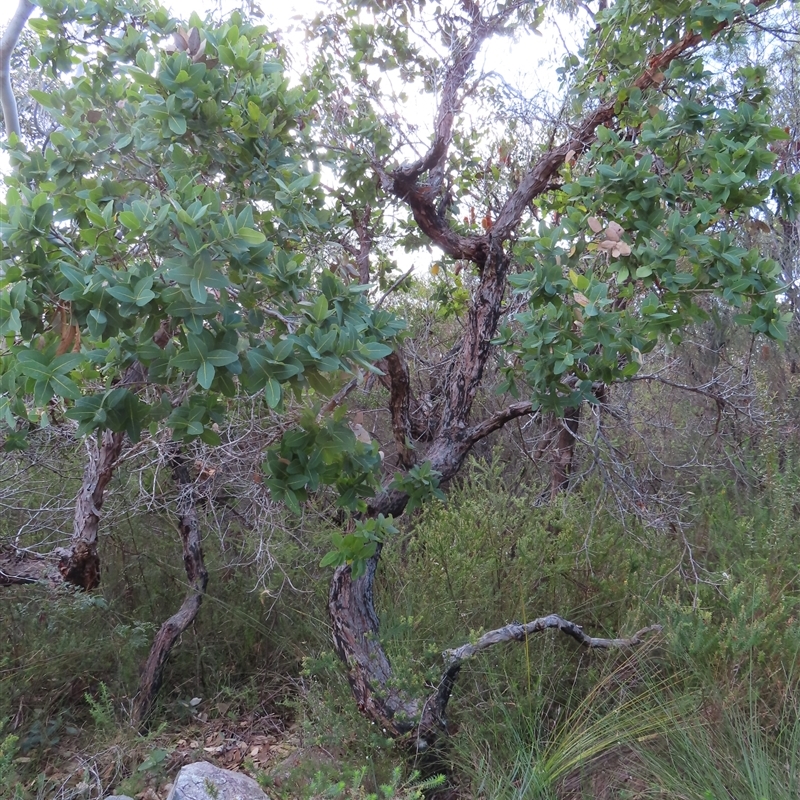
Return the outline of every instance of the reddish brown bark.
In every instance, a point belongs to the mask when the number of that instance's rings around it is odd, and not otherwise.
[[[162,683],[164,669],[170,653],[179,637],[194,621],[202,604],[208,581],[208,574],[204,562],[200,525],[188,460],[180,453],[173,459],[173,471],[179,494],[177,502],[178,512],[178,527],[182,542],[184,566],[187,578],[188,588],[186,596],[178,611],[163,623],[155,638],[141,675],[138,693],[134,700],[132,714],[133,723],[139,728],[147,721]]]
[[[408,368],[400,352],[395,352],[378,362],[378,367],[386,373],[383,380],[390,390],[390,399],[389,404],[395,448],[398,456],[398,464],[405,469],[412,467],[415,462],[414,452],[412,448],[412,434],[410,412],[411,389]]]

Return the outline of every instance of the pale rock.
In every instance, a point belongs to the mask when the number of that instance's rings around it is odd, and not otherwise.
[[[182,767],[166,800],[270,800],[268,796],[263,792],[256,781],[246,775],[217,767],[208,762],[198,762]]]

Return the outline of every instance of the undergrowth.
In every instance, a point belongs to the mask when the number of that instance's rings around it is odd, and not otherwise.
[[[119,761],[115,776],[140,791],[153,754],[166,754],[152,769],[166,777],[173,739],[209,720],[275,713],[283,716],[302,747],[329,754],[352,777],[344,784],[318,765],[282,790],[284,796],[382,796],[413,797],[438,790],[423,781],[445,772],[451,792],[488,798],[625,797],[655,796],[697,798],[797,796],[799,737],[796,667],[800,650],[800,588],[796,550],[800,470],[790,461],[764,468],[746,492],[707,478],[687,497],[680,528],[654,528],[597,508],[604,487],[589,481],[549,506],[537,505],[538,492],[508,481],[501,459],[473,462],[465,479],[451,489],[446,503],[430,503],[406,521],[397,541],[387,543],[376,589],[384,642],[402,689],[428,695],[441,679],[441,651],[502,625],[556,612],[582,625],[591,635],[624,636],[645,625],[661,623],[665,632],[632,653],[586,651],[556,631],[483,653],[463,667],[449,709],[451,736],[434,761],[411,758],[357,712],[340,661],[332,654],[327,633],[326,572],[317,565],[329,546],[327,522],[308,523],[304,540],[275,537],[273,557],[281,565],[262,592],[253,592],[253,574],[227,567],[223,553],[206,541],[210,591],[194,627],[186,632],[170,661],[153,723],[161,738],[142,738],[129,729],[128,712],[141,665],[158,626],[178,606],[184,591],[178,544],[169,519],[130,519],[128,536],[103,540],[104,579],[101,591],[87,595],[35,586],[5,590],[0,650],[0,783],[23,799],[56,795],[44,776],[65,749],[88,748],[136,753]],[[416,768],[423,783],[408,782]]]

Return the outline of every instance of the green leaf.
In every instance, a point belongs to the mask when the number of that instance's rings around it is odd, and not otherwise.
[[[22,373],[26,376],[40,380],[47,380],[52,373],[50,360],[40,352],[33,350],[23,350],[17,354],[17,360],[20,365]]]
[[[131,211],[123,211],[119,213],[119,221],[126,227],[131,230],[140,230],[141,224],[136,215]]]
[[[312,309],[312,314],[314,318],[318,323],[322,323],[326,318],[328,314],[328,302],[326,297],[322,294],[320,294]]]
[[[50,377],[49,383],[56,395],[73,400],[77,400],[82,396],[80,391],[76,384],[69,378],[62,374],[56,374]]]
[[[366,342],[359,345],[359,352],[365,357],[371,361],[376,361],[389,355],[392,353],[392,348],[384,344],[376,342]]]
[[[209,390],[213,381],[215,373],[215,367],[208,361],[203,361],[200,367],[197,371],[197,378],[198,382],[203,389]]]
[[[131,287],[126,285],[116,285],[118,286],[113,286],[106,289],[109,295],[121,302],[125,303],[134,304],[136,300],[136,297]]]
[[[241,238],[250,246],[256,246],[262,244],[266,241],[266,236],[261,232],[251,228],[244,227],[237,230],[236,235]]]
[[[239,354],[235,351],[220,349],[215,349],[207,354],[208,361],[216,367],[226,366],[239,360]]]
[[[265,400],[270,408],[273,409],[277,408],[281,401],[282,391],[281,385],[274,379],[270,378],[267,382],[264,389]]]
[[[181,136],[185,134],[187,129],[186,119],[181,115],[170,115],[168,119],[168,125],[171,131],[176,135]]]
[[[320,562],[320,567],[327,567],[332,566],[337,567],[345,563],[345,555],[339,550],[331,550],[324,556]]]

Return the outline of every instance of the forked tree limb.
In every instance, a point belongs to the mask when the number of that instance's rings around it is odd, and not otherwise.
[[[554,187],[554,179],[570,153],[577,157],[588,150],[595,140],[596,130],[613,122],[620,108],[626,104],[616,98],[606,101],[585,117],[569,140],[547,151],[524,175],[499,212],[491,230],[487,234],[464,235],[455,231],[438,211],[439,187],[418,182],[419,177],[434,160],[441,161],[449,145],[452,120],[440,131],[439,124],[444,117],[444,109],[448,97],[454,97],[457,90],[455,82],[459,76],[463,83],[466,73],[460,60],[456,59],[445,80],[445,85],[451,86],[447,96],[443,96],[437,116],[437,129],[432,147],[426,157],[413,165],[395,170],[390,177],[382,175],[382,183],[411,208],[415,220],[423,232],[448,255],[457,259],[467,259],[482,267],[488,257],[492,241],[506,241],[518,226],[530,202]],[[723,22],[707,35],[689,31],[683,37],[649,59],[647,65],[631,85],[644,91],[658,85],[663,78],[661,74],[674,60],[688,53],[733,25],[748,19],[751,14],[737,16],[733,22]],[[754,0],[751,5],[757,8],[773,4],[776,0]],[[445,139],[442,134],[445,130],[449,136]]]
[[[572,149],[577,156],[590,148],[600,125],[613,125],[622,103],[615,98],[590,111],[569,141],[546,152],[524,176],[501,209],[493,227],[484,235],[465,235],[452,229],[445,215],[438,210],[441,188],[434,179],[421,181],[422,174],[443,163],[450,142],[439,127],[441,120],[452,127],[451,109],[443,103],[437,113],[434,147],[420,162],[389,174],[378,170],[383,187],[408,205],[421,231],[450,256],[469,260],[480,266],[480,277],[469,307],[456,363],[448,373],[438,430],[425,456],[445,481],[457,474],[474,443],[513,419],[533,409],[520,403],[472,426],[469,417],[493,348],[492,342],[501,313],[512,255],[505,246],[520,224],[530,200],[553,188],[553,180]],[[347,667],[351,686],[361,709],[392,736],[417,731],[418,747],[434,740],[450,691],[461,662],[450,666],[450,684],[423,703],[393,687],[391,664],[380,643],[378,620],[373,601],[373,583],[380,552],[369,560],[365,574],[354,582],[349,565],[336,569],[328,598],[335,646]],[[691,31],[647,60],[633,86],[643,90],[657,86],[670,63],[730,26],[723,22],[706,37]],[[368,502],[370,515],[402,515],[409,496],[388,486]],[[594,641],[616,646],[636,640],[595,640],[584,635],[579,627],[553,616],[554,626],[587,644]],[[467,74],[456,52],[449,77],[451,99],[460,91],[456,78]],[[515,640],[513,634],[528,636],[524,629],[512,628],[506,640]],[[750,8],[768,6],[774,0],[754,0]],[[735,18],[738,23],[749,14]]]
[[[464,82],[484,42],[490,37],[501,30],[515,12],[526,4],[528,0],[518,0],[503,7],[498,13],[483,19],[478,3],[468,1],[463,4],[470,17],[469,33],[466,41],[457,47],[453,61],[445,76],[437,109],[433,142],[424,156],[415,162],[396,169],[392,176],[399,193],[412,186],[422,174],[441,167],[449,149],[456,112],[460,110],[462,99],[459,95]]]

